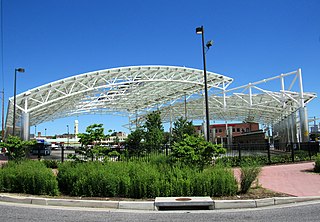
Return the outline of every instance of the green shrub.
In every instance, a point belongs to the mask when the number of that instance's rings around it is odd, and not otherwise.
[[[41,161],[23,161],[19,163],[14,162],[10,162],[3,167],[0,171],[0,188],[2,192],[24,193],[28,194],[43,195],[58,195],[58,184],[56,179],[54,175],[51,170],[47,168]]]
[[[42,160],[42,161],[45,165],[47,168],[56,169],[57,169],[60,162],[61,161],[53,160]]]
[[[230,169],[216,166],[205,169],[201,172],[197,169],[184,166],[179,163],[171,165],[166,164],[166,159],[154,159],[150,162],[111,162],[101,163],[97,162],[77,163],[64,163],[59,166],[58,182],[60,190],[65,194],[77,196],[123,197],[134,198],[153,198],[157,196],[192,196],[203,195],[217,196],[232,195],[237,192],[237,183]]]
[[[173,161],[174,160],[180,161],[186,165],[193,167],[197,167],[201,170],[203,170],[205,166],[212,164],[213,158],[226,153],[226,149],[222,148],[222,146],[208,142],[202,137],[194,135],[189,135],[185,134],[183,139],[179,142],[175,142],[172,147],[171,157]]]
[[[250,164],[242,165],[241,167],[240,186],[240,193],[244,194],[245,193],[249,190],[252,184],[257,178],[261,170],[261,167],[254,163],[252,163]]]
[[[320,154],[317,154],[316,158],[315,159],[315,165],[314,170],[316,173],[320,173]]]

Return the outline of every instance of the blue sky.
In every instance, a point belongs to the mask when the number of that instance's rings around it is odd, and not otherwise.
[[[304,91],[320,93],[318,74],[320,70],[320,0],[223,0],[198,0],[194,1],[166,0],[113,0],[1,0],[3,8],[3,63],[1,81],[4,85],[6,106],[9,97],[13,96],[13,86],[14,68],[21,67],[26,68],[26,73],[19,73],[17,80],[17,93],[63,78],[91,71],[131,65],[176,65],[202,69],[201,38],[195,34],[195,28],[202,25],[205,27],[205,38],[214,40],[215,44],[207,54],[207,70],[234,78],[234,87],[295,70],[301,67],[303,75]],[[68,123],[73,129],[74,119],[78,120],[82,133],[88,125],[99,122],[104,123],[104,128],[119,131],[126,131],[120,126],[128,122],[128,118],[122,118],[97,115],[99,116],[82,116],[57,120],[37,126],[37,131],[43,132],[47,127],[47,135],[66,133]],[[317,99],[309,104],[309,116],[318,116],[319,100]],[[30,133],[34,132],[33,126]]]

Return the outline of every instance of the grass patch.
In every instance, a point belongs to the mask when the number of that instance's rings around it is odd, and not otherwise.
[[[40,195],[58,195],[58,184],[56,179],[51,169],[48,169],[42,162],[27,160],[29,161],[15,162],[9,162],[3,166],[0,170],[0,188],[1,192],[22,193]]]
[[[207,168],[202,171],[178,164],[172,166],[167,164],[163,161],[157,162],[159,166],[151,162],[147,163],[143,162],[111,162],[101,163],[97,162],[77,163],[64,163],[59,166],[58,180],[60,191],[64,194],[74,196],[97,197],[109,197],[142,198],[153,198],[157,196],[215,196],[234,195],[237,191],[237,183],[230,168],[220,167],[219,166]]]

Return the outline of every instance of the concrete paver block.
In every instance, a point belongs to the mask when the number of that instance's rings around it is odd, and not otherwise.
[[[245,208],[256,208],[256,201],[254,200],[214,200],[214,209],[228,209]]]
[[[81,207],[87,207],[106,208],[112,208],[117,209],[119,205],[119,201],[103,201],[85,200],[76,200],[58,199],[48,199],[47,202],[48,205],[57,206],[62,206]]]
[[[43,198],[31,198],[31,204],[42,205],[47,205],[47,199]]]
[[[320,197],[318,196],[307,196],[305,197],[276,197],[274,198],[275,202],[275,205],[286,204],[294,203],[299,202],[312,201],[316,200],[320,200]]]
[[[20,197],[16,196],[12,197],[14,196],[5,195],[1,195],[0,197],[0,201],[7,202],[21,203],[26,204],[31,204],[31,198],[27,197]]]
[[[255,200],[256,204],[256,207],[260,207],[271,206],[275,204],[275,202],[274,198],[266,198],[262,199],[257,199]]]
[[[155,205],[153,201],[120,201],[119,204],[119,209],[124,209],[141,210],[155,210]]]

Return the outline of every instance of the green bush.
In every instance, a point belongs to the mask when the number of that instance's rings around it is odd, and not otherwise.
[[[244,194],[245,193],[249,190],[252,184],[257,178],[261,170],[261,167],[254,163],[250,163],[252,164],[246,164],[241,166],[240,187],[240,193]]]
[[[0,190],[3,192],[22,193],[38,195],[58,195],[58,184],[56,179],[54,175],[51,170],[47,168],[41,161],[28,161],[23,161],[19,163],[15,162],[10,162],[3,167],[0,171]]]
[[[170,155],[173,161],[176,160],[183,163],[188,166],[193,167],[198,167],[201,171],[206,166],[212,165],[213,157],[217,157],[221,155],[226,153],[226,149],[222,148],[222,146],[208,142],[202,137],[194,135],[189,135],[185,134],[183,139],[179,142],[175,142],[172,147],[172,151]]]
[[[320,173],[320,154],[317,154],[316,158],[315,159],[315,165],[314,170],[316,173]]]
[[[139,198],[153,198],[157,196],[194,196],[203,195],[217,196],[232,195],[237,192],[237,184],[232,172],[229,168],[223,168],[218,166],[205,169],[201,172],[199,170],[184,166],[179,163],[172,166],[167,164],[165,158],[153,159],[149,162],[111,162],[101,163],[97,162],[77,163],[64,163],[59,166],[59,170],[58,179],[60,191],[67,195],[82,196],[118,197]]]
[[[57,169],[59,164],[60,164],[60,161],[54,160],[42,160],[42,161],[47,168],[56,169]]]

